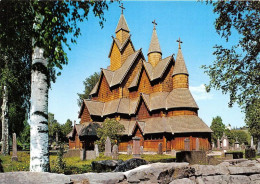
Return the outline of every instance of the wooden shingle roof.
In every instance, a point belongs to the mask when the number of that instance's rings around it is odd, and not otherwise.
[[[121,30],[123,30],[129,32],[130,32],[130,31],[127,24],[126,20],[123,14],[122,15],[121,13],[120,18],[115,31],[116,33]]]
[[[182,108],[186,107],[199,109],[198,106],[195,101],[193,97],[188,88],[176,88],[178,89],[173,89],[169,94],[166,99],[166,109],[177,108]]]
[[[154,27],[151,40],[148,52],[148,54],[155,52],[160,53],[162,53],[159,42],[156,30]]]
[[[182,54],[181,48],[179,48],[178,51],[175,64],[172,76],[176,75],[177,74],[184,74],[189,75],[188,72],[184,59],[183,55]]]
[[[147,73],[150,80],[151,81],[161,78],[165,72],[167,68],[173,59],[172,55],[167,57],[159,61],[157,65],[154,67],[148,62],[143,61],[143,64],[145,68]]]

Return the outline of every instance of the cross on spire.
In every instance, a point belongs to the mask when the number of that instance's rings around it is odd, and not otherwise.
[[[181,49],[181,44],[184,43],[180,40],[180,36],[179,39],[176,41],[179,42],[179,49]]]
[[[122,2],[120,6],[119,6],[121,9],[121,14],[123,14],[123,10],[126,8],[123,7],[123,3]]]
[[[155,18],[152,23],[154,24],[154,30],[156,27],[157,23],[155,22]]]

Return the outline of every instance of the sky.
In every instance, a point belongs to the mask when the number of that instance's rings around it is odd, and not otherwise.
[[[231,124],[231,127],[241,127],[245,125],[244,120],[244,115],[236,104],[233,108],[228,108],[229,94],[224,95],[219,91],[213,90],[209,93],[206,93],[204,85],[209,83],[209,78],[200,66],[213,64],[215,57],[213,54],[215,45],[220,44],[226,46],[236,43],[239,37],[234,32],[228,44],[217,34],[214,27],[214,22],[217,16],[213,12],[213,7],[204,3],[193,1],[174,2],[164,1],[124,1],[124,15],[130,31],[132,41],[136,50],[142,48],[143,53],[147,61],[147,54],[152,34],[153,26],[152,21],[155,19],[157,23],[157,33],[162,52],[162,57],[164,58],[173,54],[177,55],[178,47],[176,40],[180,37],[183,42],[182,47],[182,51],[189,74],[189,80],[190,90],[199,107],[199,117],[210,127],[213,117],[220,116],[225,125]],[[77,44],[72,46],[72,52],[66,49],[70,63],[61,71],[62,75],[57,77],[56,83],[53,84],[49,92],[49,112],[54,113],[55,117],[59,123],[64,124],[68,118],[73,121],[79,122],[78,115],[80,108],[77,103],[78,96],[77,93],[83,93],[84,89],[83,81],[95,72],[99,72],[101,68],[106,68],[110,63],[108,56],[112,41],[111,35],[115,36],[115,31],[121,12],[118,2],[110,3],[108,11],[105,11],[105,18],[104,27],[102,30],[99,24],[99,19],[90,14],[87,21],[79,24],[82,34],[77,40]]]

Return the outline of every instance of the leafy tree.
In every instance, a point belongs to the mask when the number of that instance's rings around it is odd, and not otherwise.
[[[248,131],[240,130],[231,130],[231,132],[233,132],[235,142],[237,138],[237,140],[240,144],[245,143],[247,146],[250,140],[250,136],[249,133],[246,132]]]
[[[216,55],[216,59],[212,65],[204,66],[205,71],[210,77],[210,82],[207,88],[208,92],[212,88],[222,90],[223,94],[230,93],[230,100],[229,105],[231,106],[236,102],[244,108],[248,105],[254,103],[255,98],[259,99],[260,89],[260,65],[259,61],[260,43],[260,1],[217,1],[212,3],[214,7],[214,11],[218,16],[215,22],[215,26],[217,33],[228,41],[232,33],[236,32],[239,36],[239,41],[228,49],[221,45],[215,45],[216,51],[212,54]]]
[[[231,106],[235,103],[238,103],[246,114],[246,122],[249,127],[250,133],[260,139],[259,127],[260,127],[259,121],[260,79],[260,59],[259,55],[260,49],[260,3],[259,1],[207,1],[213,4],[214,8],[214,11],[218,16],[215,22],[215,27],[218,34],[228,42],[230,37],[235,31],[239,36],[237,42],[229,48],[221,45],[216,45],[214,55],[216,55],[216,59],[212,65],[206,66],[202,66],[210,78],[210,82],[207,87],[207,91],[213,88],[220,90],[225,94],[230,93],[230,99],[229,106]]]
[[[84,82],[83,80],[83,83],[85,87],[84,93],[82,94],[78,93],[79,99],[76,101],[78,101],[78,105],[81,106],[83,99],[88,99],[89,97],[89,95],[92,90],[98,81],[100,76],[100,74],[96,72],[94,74],[86,78]]]
[[[2,38],[6,40],[4,47],[6,49],[15,50],[16,47],[22,50],[26,46],[17,39],[25,35],[29,35],[29,46],[33,52],[31,59],[32,63],[31,90],[31,111],[30,115],[31,123],[31,137],[30,170],[35,171],[44,172],[49,171],[48,140],[48,125],[47,121],[48,115],[48,90],[50,86],[50,82],[55,80],[55,69],[57,68],[61,70],[63,65],[68,63],[68,59],[63,46],[67,46],[70,50],[69,42],[67,39],[68,33],[71,36],[70,43],[76,43],[76,39],[80,34],[80,29],[77,22],[81,22],[87,18],[91,6],[95,16],[99,17],[101,25],[103,20],[104,10],[108,8],[106,1],[52,1],[48,2],[40,1],[28,1],[24,2],[16,1],[8,1],[2,0],[0,3],[0,7],[5,19],[8,24],[5,29],[1,23],[0,30]],[[13,36],[8,34],[13,32],[16,33],[13,40],[9,39]]]
[[[28,120],[24,120],[24,127],[22,131],[18,137],[17,138],[17,144],[22,147],[24,146],[22,145],[29,145],[30,143],[30,126],[27,121]]]
[[[255,99],[255,101],[251,104],[247,105],[246,110],[246,123],[249,128],[250,133],[254,138],[258,138],[259,141],[260,139],[260,99]]]
[[[72,121],[69,119],[68,119],[65,124],[61,125],[61,131],[62,135],[61,140],[65,142],[69,142],[68,141],[67,135],[71,132],[72,128]]]
[[[210,127],[213,132],[212,134],[212,138],[215,143],[217,143],[217,139],[220,138],[220,140],[223,135],[224,129],[225,131],[225,126],[222,121],[222,118],[219,116],[218,116],[214,118],[213,119]]]
[[[55,142],[56,135],[58,134],[58,137],[61,133],[61,126],[54,117],[54,114],[50,113],[48,113],[48,125],[49,133],[48,131],[49,135],[49,141],[52,142],[50,143]]]
[[[120,137],[124,130],[125,130],[124,126],[114,119],[110,119],[108,118],[102,123],[102,127],[97,129],[97,135],[99,139],[99,140],[95,142],[98,144],[101,151],[104,151],[105,146],[105,142],[108,136],[110,139],[112,144],[118,144],[116,143],[120,142]]]

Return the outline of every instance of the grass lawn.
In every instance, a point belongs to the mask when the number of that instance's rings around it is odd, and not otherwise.
[[[101,152],[100,157],[94,160],[89,160],[81,161],[79,157],[76,157],[64,158],[65,163],[66,161],[66,166],[65,171],[60,171],[59,168],[56,163],[57,157],[56,155],[51,154],[50,157],[50,162],[51,172],[59,173],[60,172],[65,172],[65,174],[77,174],[89,172],[92,172],[91,165],[91,161],[111,160],[111,157],[105,157]],[[22,151],[18,151],[18,162],[13,161],[12,163],[11,158],[12,157],[8,155],[6,156],[0,155],[0,159],[2,160],[2,164],[4,171],[4,172],[25,171],[29,171],[29,165],[30,157],[29,152]],[[173,157],[169,155],[142,155],[141,157],[147,161],[150,162],[161,162],[164,160],[169,159],[173,159]],[[120,154],[118,159],[124,160],[124,161],[132,158],[132,156],[130,155],[126,155]]]

